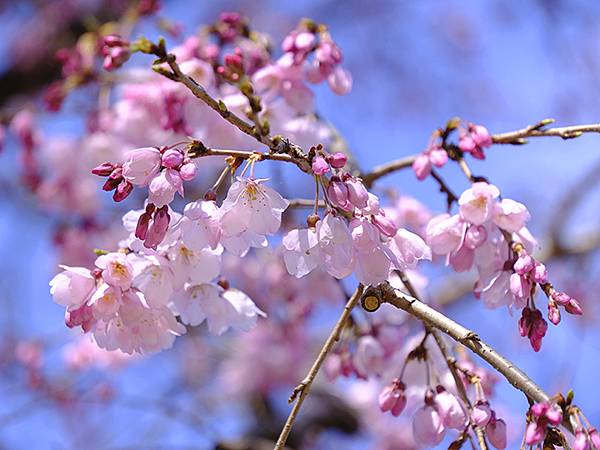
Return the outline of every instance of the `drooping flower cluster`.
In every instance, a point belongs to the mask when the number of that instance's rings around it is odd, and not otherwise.
[[[142,353],[158,351],[171,346],[176,336],[185,333],[185,327],[175,319],[193,327],[206,321],[210,333],[221,334],[229,328],[248,330],[263,313],[244,292],[230,288],[226,282],[214,283],[221,271],[221,255],[224,247],[237,255],[243,255],[252,247],[263,247],[267,245],[266,236],[275,233],[280,225],[282,213],[289,203],[277,193],[263,184],[264,180],[240,178],[231,187],[227,197],[220,208],[212,201],[191,202],[185,207],[183,216],[169,210],[172,223],[165,219],[164,231],[158,239],[152,229],[160,219],[160,213],[167,205],[158,210],[149,228],[144,217],[149,211],[131,211],[124,216],[124,225],[132,235],[123,243],[125,251],[102,255],[97,258],[94,270],[67,267],[51,281],[51,292],[56,302],[67,308],[66,321],[69,327],[81,326],[84,331],[92,333],[99,346],[110,350],[118,348],[127,353],[138,352]],[[155,167],[142,182],[147,184],[151,175],[157,176]],[[143,244],[140,235],[145,238]]]
[[[432,218],[427,227],[426,236],[433,253],[446,256],[446,263],[457,271],[477,270],[478,278],[474,292],[490,308],[506,306],[524,310],[519,326],[520,334],[529,338],[535,351],[540,349],[542,339],[546,333],[547,325],[533,301],[537,285],[541,287],[549,298],[549,319],[556,324],[560,321],[557,304],[566,304],[565,310],[575,314],[582,313],[578,303],[563,293],[557,293],[548,281],[546,267],[529,255],[535,247],[535,241],[525,226],[530,216],[524,204],[508,199],[499,200],[500,192],[496,186],[483,182],[476,182],[458,198],[459,213],[452,216],[445,214]]]
[[[392,271],[414,269],[419,261],[431,259],[430,249],[419,236],[403,228],[399,228],[387,217],[376,196],[368,192],[361,180],[342,170],[346,161],[342,156],[335,154],[324,157],[319,155],[313,159],[313,170],[322,183],[327,185],[325,198],[328,203],[324,218],[313,216],[308,217],[309,228],[291,230],[283,239],[284,257],[289,273],[297,277],[302,277],[317,267],[322,267],[335,278],[343,278],[354,272],[358,280],[365,285],[377,284],[387,280]],[[332,176],[323,182],[325,174],[330,172]]]

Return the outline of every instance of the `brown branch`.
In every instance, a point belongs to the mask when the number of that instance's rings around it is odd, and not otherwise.
[[[361,177],[365,186],[370,187],[377,180],[382,177],[392,173],[396,171],[411,167],[417,156],[418,155],[414,155],[399,159],[375,167],[371,172],[361,175]]]
[[[431,171],[431,175],[436,181],[439,185],[439,192],[446,194],[447,208],[448,212],[450,212],[453,203],[458,201],[458,198],[454,192],[450,188],[436,171],[433,168]]]
[[[263,133],[254,126],[243,119],[227,108],[223,102],[215,99],[198,83],[193,79],[182,72],[176,61],[175,55],[171,54],[162,55],[172,71],[172,73],[166,70],[157,70],[158,73],[174,81],[179,82],[186,86],[193,94],[221,116],[225,120],[237,128],[244,133],[252,137],[262,144],[266,145],[270,150],[270,154],[279,154],[291,156],[296,161],[295,163],[305,172],[311,172],[310,164],[307,156],[304,152],[301,147],[279,136],[271,136]],[[161,57],[159,49],[157,56]]]
[[[507,144],[520,145],[528,142],[525,138],[555,136],[564,139],[570,139],[578,137],[585,133],[600,133],[600,123],[550,128],[544,128],[548,125],[554,122],[554,119],[545,119],[533,125],[528,126],[522,129],[514,131],[492,135],[492,142],[499,144]]]
[[[391,287],[387,282],[374,288],[370,288],[365,292],[364,297],[375,298],[381,302],[386,302],[406,312],[432,327],[441,331],[468,348],[487,362],[507,379],[510,384],[525,394],[528,399],[537,403],[548,401],[550,397],[532,380],[521,370],[483,341],[472,331],[455,322],[441,313],[415,298]]]
[[[296,401],[283,427],[274,449],[275,450],[282,450],[284,447],[300,408],[303,402],[308,395],[312,384],[323,362],[335,343],[339,340],[341,332],[350,316],[352,310],[356,305],[362,296],[364,287],[360,283],[356,290],[347,302],[343,311],[320,351],[310,370],[304,379],[294,390],[289,399],[289,403]]]

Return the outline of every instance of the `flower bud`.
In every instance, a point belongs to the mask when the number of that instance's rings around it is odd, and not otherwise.
[[[557,325],[559,324],[561,320],[561,316],[560,311],[555,302],[551,300],[550,300],[548,304],[548,319],[552,324]]]
[[[382,214],[379,214],[371,216],[371,222],[378,228],[380,232],[386,236],[390,237],[394,237],[397,233],[398,229],[396,225],[392,221]]]
[[[336,154],[328,155],[326,158],[327,162],[333,167],[337,169],[340,169],[344,167],[347,162],[347,155],[343,153],[339,152],[334,153]]]
[[[573,444],[573,450],[589,450],[589,442],[586,433],[582,430],[578,430],[575,435],[575,440]]]
[[[102,176],[109,176],[116,167],[114,163],[109,162],[104,162],[91,170],[91,173],[95,175]]]
[[[324,174],[330,171],[329,165],[326,161],[322,156],[317,156],[313,158],[312,165],[312,170],[314,174],[319,176]]]
[[[506,423],[501,419],[492,419],[488,424],[485,429],[487,437],[492,445],[498,450],[504,450],[507,445],[507,438]]]
[[[347,185],[336,177],[331,180],[328,187],[327,192],[329,200],[336,206],[346,211],[352,210],[353,206],[349,201],[349,194]]]
[[[181,167],[179,172],[180,176],[183,181],[190,181],[194,179],[197,173],[197,167],[194,163],[190,162],[185,164]]]
[[[180,166],[184,159],[183,155],[179,150],[175,149],[169,149],[162,154],[162,166],[169,168],[174,169]]]
[[[133,190],[133,185],[129,182],[125,180],[122,180],[117,187],[113,195],[113,199],[115,202],[119,202],[123,200],[129,196],[129,195]]]
[[[571,298],[569,302],[565,305],[564,306],[566,311],[571,314],[576,315],[582,315],[583,311],[578,301],[572,298]]]
[[[167,232],[170,219],[168,212],[168,207],[165,205],[157,210],[154,215],[154,219],[151,225],[149,226],[144,244],[145,248],[156,248],[164,238]]]
[[[368,202],[369,198],[368,192],[365,187],[361,181],[355,178],[350,178],[345,182],[348,189],[349,196],[349,200],[355,207],[359,208],[363,208],[367,207]]]
[[[473,421],[477,426],[484,427],[488,424],[492,416],[492,413],[488,401],[477,401],[473,408],[471,415]]]

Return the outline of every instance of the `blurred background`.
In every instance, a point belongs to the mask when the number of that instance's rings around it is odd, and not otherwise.
[[[493,133],[515,130],[549,117],[561,125],[600,122],[600,3],[594,0],[523,0],[518,2],[462,0],[278,1],[164,0],[158,14],[141,21],[134,32],[152,38],[165,34],[165,18],[181,28],[180,36],[192,34],[200,24],[213,22],[220,11],[238,11],[249,17],[254,27],[269,34],[277,44],[304,16],[326,24],[344,52],[344,64],[354,77],[353,91],[343,98],[317,87],[318,112],[337,127],[362,169],[424,150],[431,132],[453,116],[484,125]],[[295,381],[299,382],[340,307],[328,303],[311,318],[315,336],[298,336],[307,341],[277,388],[265,395],[252,389],[225,395],[222,379],[232,379],[223,355],[234,353],[244,374],[236,374],[239,383],[266,370],[251,352],[261,345],[258,336],[245,348],[238,335],[216,342],[201,331],[179,339],[173,349],[151,357],[91,356],[92,348],[72,350],[76,334],[64,326],[63,309],[52,302],[47,286],[60,263],[91,242],[84,229],[67,228],[65,217],[44,208],[20,177],[21,143],[8,133],[0,157],[0,431],[0,449],[190,449],[243,448],[224,443],[272,435],[287,415],[286,399]],[[526,371],[549,393],[574,389],[575,399],[592,423],[600,424],[596,374],[600,367],[597,290],[600,286],[598,252],[593,248],[554,259],[548,264],[553,282],[582,301],[586,313],[582,318],[566,317],[558,328],[551,328],[538,355],[517,334],[516,320],[505,309],[490,311],[468,294],[447,305],[447,314],[477,332]],[[557,238],[567,247],[598,235],[600,222],[600,136],[586,135],[576,139],[538,138],[523,146],[497,145],[488,150],[486,160],[471,163],[475,173],[487,176],[505,196],[526,203],[533,217],[529,227],[542,243]],[[117,18],[127,2],[91,0],[21,1],[0,1],[0,113],[5,124],[24,105],[35,110],[38,124],[45,136],[79,136],[85,126],[85,92],[70,97],[59,114],[45,112],[40,105],[43,89],[60,77],[60,67],[53,57],[58,48],[70,46],[89,26]],[[410,448],[389,442],[387,447],[348,405],[371,388],[358,381],[342,381],[330,386],[322,379],[325,389],[309,402],[297,432],[310,435],[308,448]],[[381,181],[376,190],[391,187],[424,203],[433,213],[445,210],[445,200],[431,180],[418,182],[411,171],[401,171]],[[512,427],[510,449],[519,447],[526,399],[505,382],[499,381],[494,402]],[[443,168],[444,179],[459,193],[468,185],[455,166]],[[310,198],[311,187],[287,182],[283,195]],[[444,294],[444,278],[431,280],[431,291]],[[96,233],[93,247],[102,247],[102,233]],[[135,60],[148,69],[150,58]],[[170,37],[168,43],[180,43],[182,37]],[[392,428],[408,422],[387,421]],[[307,436],[295,437],[292,447]],[[263,359],[280,357],[274,353]]]

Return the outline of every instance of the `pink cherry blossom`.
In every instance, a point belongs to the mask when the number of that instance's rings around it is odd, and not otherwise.
[[[530,215],[526,207],[522,204],[513,200],[508,199],[504,199],[495,204],[494,215],[494,222],[501,228],[510,232],[517,232],[524,227],[525,223],[530,219]]]
[[[427,226],[426,230],[427,242],[430,247],[432,252],[440,255],[444,255],[457,250],[461,243],[463,237],[465,226],[461,219],[458,215],[451,216],[447,214],[442,214],[431,219]]]
[[[353,364],[358,376],[366,379],[371,375],[380,375],[384,366],[384,349],[377,339],[370,335],[366,335],[358,339],[357,344],[357,348],[353,356]]]
[[[129,151],[125,156],[127,158],[123,165],[123,175],[126,180],[137,186],[144,186],[149,185],[153,178],[159,173],[161,165],[161,155],[159,149],[152,147],[145,147]]]
[[[207,247],[216,249],[219,244],[222,233],[219,214],[219,209],[214,201],[198,201],[187,204],[184,209],[184,214],[178,226],[181,230],[182,236],[182,240],[187,247],[194,250],[200,250]]]
[[[230,188],[226,198],[220,208],[220,219],[224,238],[245,238],[241,235],[248,234],[249,239],[241,245],[241,255],[245,253],[250,246],[259,246],[256,239],[277,232],[281,223],[281,215],[290,203],[277,192],[264,184],[265,179],[239,178]],[[224,246],[229,250],[230,247],[225,239]]]
[[[462,429],[467,421],[466,415],[464,410],[457,398],[453,394],[444,390],[437,393],[434,398],[435,407],[445,427],[450,428]]]
[[[167,252],[173,272],[173,284],[175,288],[183,287],[184,283],[189,282],[195,284],[205,283],[213,280],[221,273],[221,255],[223,251],[223,247],[219,246],[215,249],[206,248],[199,250],[192,250],[186,246],[183,242],[179,241],[172,245]]]
[[[501,194],[496,186],[483,182],[477,182],[472,185],[472,187],[463,192],[459,198],[458,203],[461,217],[465,220],[476,225],[482,225],[491,219],[494,212],[495,199]]]
[[[174,197],[177,192],[183,197],[184,193],[183,186],[183,181],[179,172],[173,169],[167,169],[160,172],[157,176],[153,178],[149,185],[149,202],[155,205],[159,208],[167,205],[173,201]]]
[[[400,228],[394,237],[390,240],[389,247],[392,253],[391,260],[396,269],[403,271],[416,268],[419,261],[424,260],[431,260],[432,256],[431,250],[420,236],[405,229]]]
[[[216,335],[221,335],[230,328],[247,331],[256,323],[257,317],[266,315],[247,296],[240,291],[234,290],[226,290],[215,284],[203,284],[194,285],[188,283],[182,292],[174,296],[174,304],[183,322],[195,327],[206,320],[208,325],[209,332]]]
[[[59,305],[72,308],[81,306],[89,300],[95,288],[96,283],[94,278],[89,270],[81,267],[72,267],[61,265],[63,271],[55,276],[50,282],[50,292],[55,302]]]
[[[107,284],[116,287],[124,289],[128,289],[133,281],[133,268],[127,257],[124,253],[113,252],[108,254],[99,256],[96,260],[95,265],[100,269],[102,269],[102,277]]]
[[[437,445],[443,440],[446,430],[443,423],[443,420],[438,412],[433,406],[425,405],[416,411],[413,420],[413,435],[416,442],[423,446],[432,447]]]
[[[184,334],[186,330],[184,326],[177,322],[174,315],[167,307],[157,308],[149,308],[144,305],[145,302],[141,293],[128,292],[123,297],[123,303],[119,309],[118,314],[107,320],[101,320],[95,326],[93,333],[96,343],[102,348],[109,350],[119,349],[125,353],[130,354],[135,352],[144,354],[157,352],[171,347],[176,337]]]

